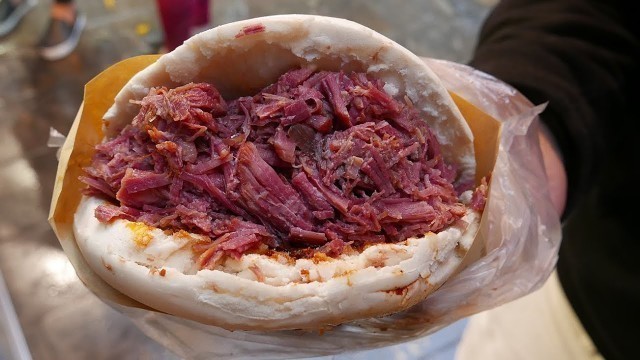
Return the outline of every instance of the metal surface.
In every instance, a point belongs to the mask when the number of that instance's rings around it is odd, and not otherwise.
[[[148,338],[125,317],[108,307],[87,290],[77,278],[46,220],[57,164],[54,149],[47,147],[50,126],[66,135],[81,101],[84,83],[109,65],[123,58],[151,52],[161,33],[154,1],[78,1],[79,8],[87,15],[88,23],[77,50],[66,59],[55,62],[39,60],[34,47],[46,24],[49,3],[43,1],[27,15],[11,35],[0,40],[0,265],[30,352],[34,359],[175,359],[174,355]],[[362,23],[390,37],[419,55],[442,58],[462,62],[468,60],[479,27],[491,4],[492,0],[368,1],[308,0],[253,1],[215,0],[210,9],[214,25],[244,18],[281,13],[309,13],[345,17]],[[450,358],[463,324],[458,324],[427,339],[398,347],[397,357],[419,358],[425,355],[424,347],[430,344],[434,358]],[[390,349],[360,354],[357,358],[386,358],[391,353]],[[6,348],[7,334],[1,334],[0,345]]]

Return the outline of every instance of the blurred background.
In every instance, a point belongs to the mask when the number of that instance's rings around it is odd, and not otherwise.
[[[382,0],[376,1],[304,0],[223,0],[197,1],[189,25],[176,25],[177,14],[192,0],[79,0],[66,4],[40,0],[0,0],[0,359],[178,359],[173,354],[147,337],[126,318],[103,303],[87,290],[78,279],[47,222],[47,217],[57,164],[55,147],[48,146],[51,128],[66,135],[82,100],[84,84],[111,64],[128,57],[165,51],[187,34],[232,21],[271,14],[304,13],[341,17],[357,21],[391,38],[418,55],[446,59],[463,63],[469,60],[482,21],[497,0]],[[460,321],[426,338],[397,346],[338,357],[364,359],[451,359],[465,322]],[[51,41],[62,41],[62,46],[46,52],[59,45]],[[74,10],[65,13],[65,6]]]

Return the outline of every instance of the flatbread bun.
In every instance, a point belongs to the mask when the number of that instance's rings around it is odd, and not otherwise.
[[[85,196],[75,213],[74,232],[79,248],[92,269],[110,285],[130,297],[160,311],[232,330],[316,329],[364,318],[381,316],[406,309],[426,298],[455,272],[472,244],[478,228],[480,214],[470,209],[460,221],[441,232],[392,244],[371,245],[359,253],[343,254],[336,258],[317,256],[310,259],[293,259],[282,253],[244,255],[238,260],[229,257],[213,270],[199,270],[190,245],[199,240],[199,235],[179,231],[172,234],[138,223],[119,219],[104,225],[95,218],[95,210],[104,200]],[[104,118],[107,137],[114,136],[134,118],[140,108],[130,100],[141,100],[152,87],[163,86],[171,88],[191,82],[211,82],[227,99],[251,94],[276,81],[279,76],[292,68],[312,65],[321,70],[363,71],[386,82],[385,91],[398,99],[408,98],[427,121],[440,142],[443,156],[460,170],[459,182],[474,182],[475,164],[472,133],[458,109],[434,73],[415,55],[391,40],[359,24],[342,19],[304,15],[282,15],[254,19],[223,25],[196,35],[133,77],[122,89]]]

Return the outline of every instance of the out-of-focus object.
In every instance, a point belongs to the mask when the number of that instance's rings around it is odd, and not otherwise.
[[[47,30],[39,42],[38,47],[40,56],[46,60],[51,61],[61,60],[71,54],[75,49],[79,41],[82,32],[86,23],[86,16],[78,11],[72,1],[67,2],[57,2],[52,5],[52,13]],[[57,11],[61,14],[65,14],[65,17],[61,16],[57,16]]]
[[[29,350],[16,314],[1,271],[0,269],[0,360],[32,360],[31,355]]]
[[[9,0],[2,0],[0,3],[0,37],[7,35],[16,28],[22,18],[37,4],[37,0],[22,0],[17,2]]]
[[[160,16],[164,33],[164,45],[166,52],[171,51],[181,44],[190,37],[201,30],[207,27],[209,23],[209,0],[185,0],[180,2],[171,0],[156,0],[157,6]]]
[[[492,310],[474,315],[470,320],[456,351],[456,360],[468,360],[481,359],[504,360],[510,359],[529,360],[545,359],[550,360],[578,359],[587,360],[604,360],[585,330],[563,291],[557,272],[554,272],[542,288],[526,296]]]
[[[112,10],[116,7],[116,1],[114,0],[103,0],[103,2],[105,9]]]

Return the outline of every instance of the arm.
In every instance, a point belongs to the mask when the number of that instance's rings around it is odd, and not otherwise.
[[[545,170],[549,181],[549,189],[552,202],[558,214],[563,214],[566,205],[567,189],[567,174],[562,159],[560,151],[550,131],[543,125],[540,130],[539,134],[539,138]]]
[[[541,134],[541,143],[557,209],[562,209],[564,185],[562,171],[559,161],[561,153],[568,176],[567,208],[571,208],[578,201],[578,196],[594,184],[602,160],[603,150],[608,146],[604,140],[612,138],[613,124],[626,107],[627,95],[632,84],[629,74],[634,73],[638,54],[629,51],[636,48],[636,38],[631,30],[631,16],[635,13],[614,1],[564,0],[503,0],[494,10],[486,21],[480,35],[476,52],[470,65],[493,75],[514,86],[536,104],[550,101],[547,109],[542,115],[542,119],[557,142],[560,152],[554,151],[550,134]]]

